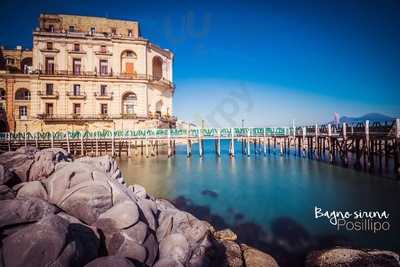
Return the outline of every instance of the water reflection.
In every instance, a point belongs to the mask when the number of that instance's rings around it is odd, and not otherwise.
[[[236,154],[235,158],[230,158],[227,152],[223,150],[221,159],[216,157],[209,143],[205,142],[206,154],[200,159],[194,145],[192,158],[186,158],[186,146],[178,147],[177,154],[173,159],[162,156],[155,158],[138,158],[120,161],[120,165],[127,182],[142,184],[150,194],[176,201],[176,205],[195,214],[199,218],[210,221],[218,228],[230,227],[239,234],[241,241],[265,250],[278,258],[282,266],[296,266],[294,263],[312,248],[329,246],[333,244],[350,244],[355,246],[388,249],[399,249],[400,241],[397,237],[400,233],[400,214],[397,207],[400,200],[400,183],[380,177],[293,156],[285,157],[275,155],[251,157],[242,156],[240,144],[235,144]],[[313,213],[315,205],[326,210],[385,210],[390,213],[391,231],[374,234],[366,232],[338,231],[324,220],[316,220]],[[216,192],[216,198],[202,192]],[[222,143],[222,147],[228,148],[228,143]]]

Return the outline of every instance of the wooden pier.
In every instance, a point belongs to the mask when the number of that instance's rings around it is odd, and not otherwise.
[[[215,153],[220,158],[222,142],[229,143],[228,151],[230,156],[234,157],[239,153],[245,156],[266,156],[272,154],[291,155],[326,161],[348,167],[352,167],[371,171],[383,169],[391,169],[394,174],[400,177],[400,118],[390,123],[372,123],[368,121],[354,125],[342,124],[334,126],[330,124],[296,127],[239,128],[152,129],[142,130],[106,130],[94,132],[76,132],[0,133],[0,151],[10,151],[25,146],[32,146],[41,149],[45,148],[60,147],[75,155],[86,155],[95,156],[106,155],[131,157],[137,155],[142,155],[148,157],[159,155],[161,150],[165,150],[168,156],[172,157],[176,152],[177,143],[186,145],[186,153],[188,157],[194,156],[193,146],[197,146],[198,156],[203,157],[205,153],[204,141],[212,139],[215,143]]]

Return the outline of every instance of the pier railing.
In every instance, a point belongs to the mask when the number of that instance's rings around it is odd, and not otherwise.
[[[242,137],[246,138],[261,137],[308,136],[321,136],[342,137],[354,135],[387,136],[391,136],[395,137],[399,134],[400,120],[399,119],[389,124],[387,123],[383,125],[375,123],[371,125],[368,121],[354,125],[342,124],[335,126],[330,124],[298,127],[271,127],[221,128],[198,128],[176,129],[140,129],[136,130],[130,129],[122,129],[94,131],[67,131],[45,132],[0,132],[0,141],[48,140],[101,139],[119,138],[126,139],[161,139],[174,138],[191,139],[195,138],[208,139],[215,139],[219,138],[224,139],[238,138]]]

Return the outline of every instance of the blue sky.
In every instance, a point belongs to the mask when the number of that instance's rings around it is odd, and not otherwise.
[[[247,125],[276,125],[287,124],[293,119],[298,123],[332,121],[334,111],[341,115],[356,116],[371,112],[378,112],[393,116],[400,117],[400,3],[396,0],[287,1],[283,0],[269,1],[102,1],[15,1],[1,0],[2,14],[0,21],[0,43],[9,47],[19,44],[30,47],[32,40],[31,32],[36,25],[38,15],[45,12],[101,16],[139,21],[142,35],[162,47],[171,49],[175,53],[174,78],[177,87],[174,104],[175,114],[180,118],[197,122],[203,118],[210,125],[229,126],[238,125],[244,118]]]

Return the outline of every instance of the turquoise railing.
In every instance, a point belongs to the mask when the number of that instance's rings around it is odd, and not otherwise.
[[[204,128],[182,129],[149,129],[133,130],[129,129],[125,130],[113,130],[92,131],[42,132],[38,132],[34,133],[30,132],[0,132],[0,141],[15,140],[25,141],[26,140],[59,140],[96,139],[102,139],[119,138],[145,139],[148,138],[195,138],[219,138],[246,137],[281,136],[293,134],[293,128],[275,127],[270,127],[266,128]]]

